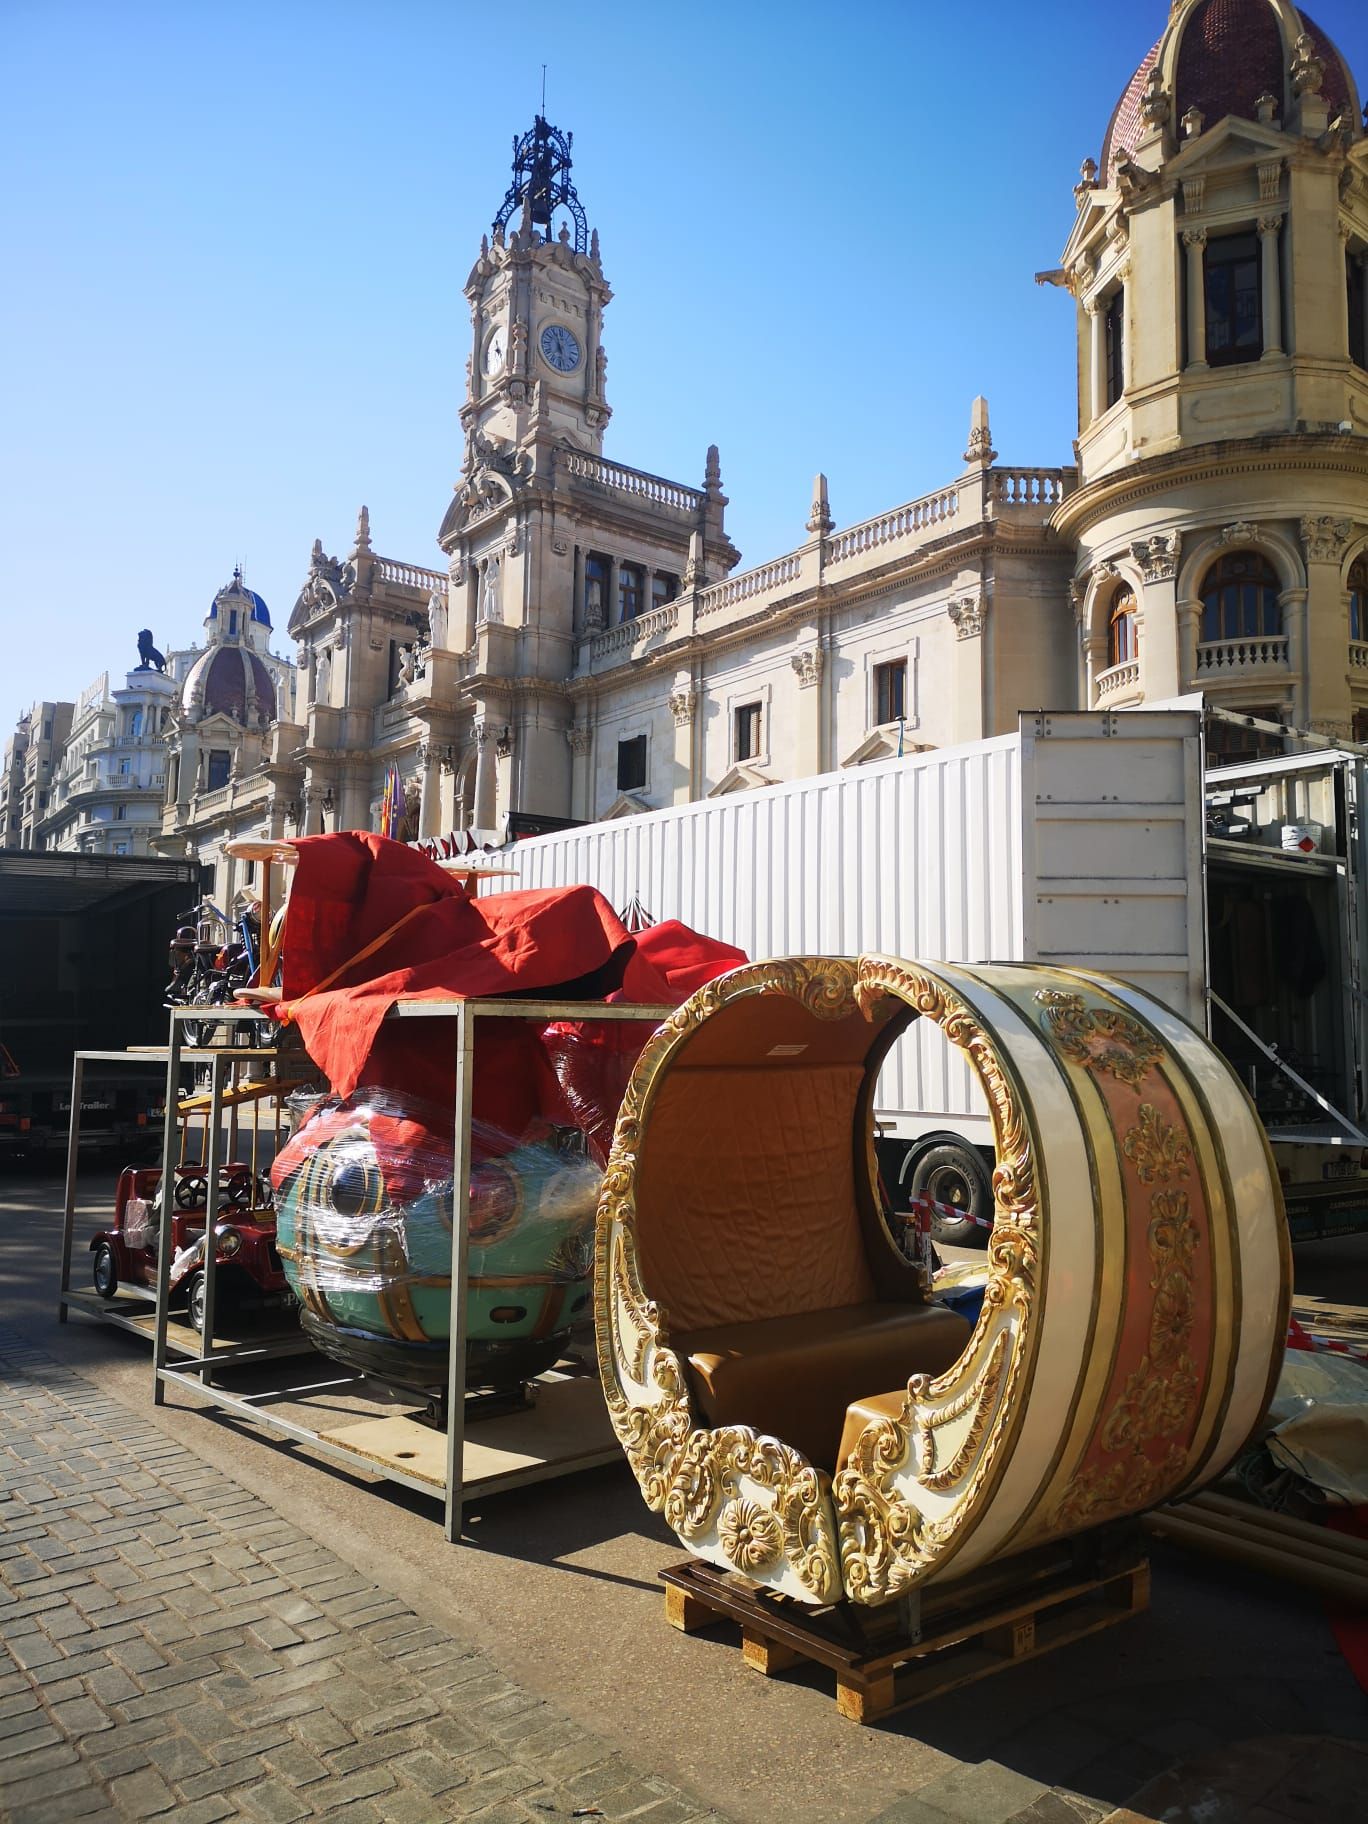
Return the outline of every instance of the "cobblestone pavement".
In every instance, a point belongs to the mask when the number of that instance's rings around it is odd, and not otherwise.
[[[479,1652],[436,1629],[237,1484],[48,1356],[0,1332],[0,1817],[18,1824],[57,1824],[68,1817],[165,1818],[188,1824],[240,1817],[276,1824],[317,1816],[363,1824],[477,1817],[484,1824],[533,1824],[577,1815],[673,1824],[720,1816],[663,1781],[641,1773],[550,1706],[518,1689]]]

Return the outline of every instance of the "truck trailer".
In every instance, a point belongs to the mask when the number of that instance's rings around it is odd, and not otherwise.
[[[1017,733],[526,839],[498,853],[526,888],[592,884],[621,909],[633,903],[654,918],[677,918],[756,957],[877,952],[930,962],[1040,961],[1100,971],[1134,982],[1213,1037],[1241,1072],[1275,1148],[1294,1240],[1368,1229],[1368,1133],[1364,1133],[1364,1005],[1359,982],[1365,837],[1359,823],[1364,761],[1347,750],[1253,762],[1204,774],[1203,711],[1199,708],[1022,714]],[[915,1194],[933,1201],[941,1239],[961,1242],[991,1226],[993,1149],[987,1108],[970,1065],[929,1021],[914,1024],[884,1065],[877,1103],[879,1165],[894,1203]]]

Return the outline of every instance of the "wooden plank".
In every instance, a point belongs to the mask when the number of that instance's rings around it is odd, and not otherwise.
[[[377,1465],[393,1467],[438,1489],[444,1486],[446,1471],[446,1433],[404,1415],[391,1416],[356,1422],[318,1432],[322,1441],[343,1446]]]

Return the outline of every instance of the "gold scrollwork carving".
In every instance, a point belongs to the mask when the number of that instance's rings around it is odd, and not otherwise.
[[[1137,1089],[1163,1056],[1163,1046],[1137,1019],[1113,1008],[1089,1007],[1081,994],[1052,989],[1040,989],[1033,998],[1044,1008],[1039,1023],[1065,1057],[1080,1067],[1111,1075],[1116,1080]]]
[[[774,1511],[751,1500],[740,1499],[729,1502],[723,1510],[718,1523],[719,1540],[726,1555],[739,1570],[750,1573],[767,1569],[778,1562],[783,1550],[784,1537],[782,1525]]]
[[[1177,1127],[1164,1123],[1155,1107],[1147,1102],[1140,1105],[1138,1123],[1125,1134],[1122,1144],[1124,1153],[1133,1163],[1141,1181],[1147,1185],[1158,1179],[1165,1183],[1176,1178],[1186,1178],[1190,1172],[1191,1148]]]

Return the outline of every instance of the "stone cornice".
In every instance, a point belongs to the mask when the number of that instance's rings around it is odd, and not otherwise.
[[[1224,440],[1151,457],[1078,488],[1056,509],[1050,525],[1061,540],[1074,543],[1094,519],[1170,491],[1176,481],[1187,483],[1228,477],[1235,468],[1242,474],[1284,472],[1290,469],[1310,473],[1336,473],[1368,480],[1368,438],[1352,434],[1284,433],[1259,438]]]

